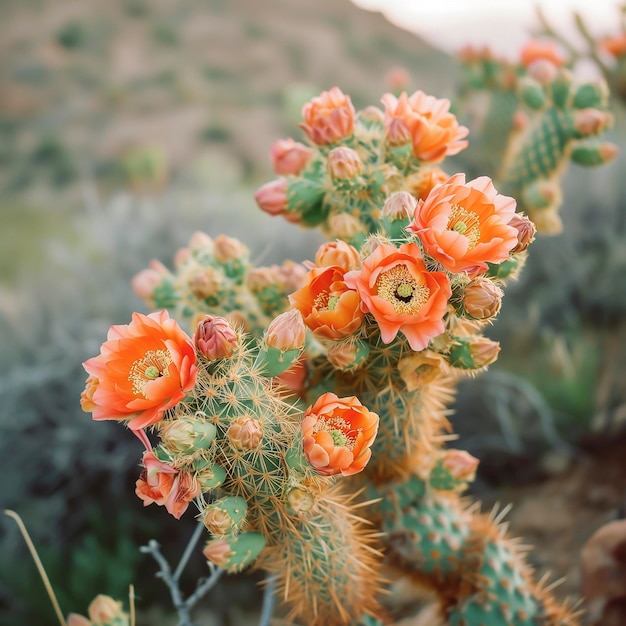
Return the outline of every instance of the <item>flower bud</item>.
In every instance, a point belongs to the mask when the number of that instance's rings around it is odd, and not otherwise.
[[[314,98],[303,106],[302,115],[304,122],[299,125],[314,143],[321,146],[330,145],[342,139],[350,137],[353,133],[355,111],[349,96],[343,94],[339,87],[334,87]]]
[[[331,236],[345,240],[350,240],[359,234],[364,234],[365,230],[359,219],[348,213],[341,213],[339,214],[331,215],[328,220],[328,224]]]
[[[533,222],[529,218],[524,215],[519,213],[515,213],[509,223],[509,225],[517,229],[518,233],[518,243],[511,251],[511,253],[516,254],[525,251],[534,240],[536,233],[536,228]]]
[[[291,510],[295,513],[305,513],[311,510],[315,502],[315,499],[313,493],[307,489],[299,487],[295,487],[288,492],[287,497],[288,504]]]
[[[290,293],[302,287],[304,278],[308,271],[306,267],[300,263],[298,263],[288,259],[284,261],[282,265],[278,267],[277,271],[285,291]]]
[[[367,123],[374,123],[383,124],[385,119],[384,114],[379,108],[373,105],[371,105],[359,111],[357,116],[360,121]]]
[[[417,200],[409,193],[405,191],[401,191],[391,194],[386,200],[382,210],[383,217],[388,217],[392,220],[407,220],[413,218],[417,204]]]
[[[92,622],[83,616],[74,613],[68,614],[67,626],[92,626]]]
[[[537,59],[528,66],[527,71],[529,76],[542,85],[546,85],[552,82],[558,73],[558,66],[549,60],[547,59]]]
[[[245,245],[237,239],[229,237],[225,235],[220,235],[215,239],[214,246],[214,252],[215,258],[218,262],[223,263],[234,260],[242,259],[248,257],[249,251]]]
[[[154,259],[150,261],[149,268],[142,271],[135,275],[131,281],[131,285],[134,292],[140,299],[147,301],[151,301],[155,288],[159,286],[165,277],[171,276],[171,274],[165,266],[157,260]]]
[[[269,182],[260,187],[255,194],[255,199],[259,207],[268,214],[274,216],[284,214],[287,208],[288,199],[287,195],[288,183],[286,179],[278,179]]]
[[[189,248],[181,248],[176,252],[174,256],[173,261],[174,268],[179,269],[183,267],[188,261],[192,257],[192,253]]]
[[[312,149],[299,142],[295,141],[291,138],[277,140],[271,147],[270,153],[275,173],[279,175],[299,175],[302,170],[307,164],[314,152]]]
[[[337,241],[324,243],[318,249],[315,256],[315,263],[317,267],[339,266],[346,271],[356,269],[360,266],[360,259],[358,251],[354,247],[343,241],[339,240]]]
[[[474,363],[475,368],[478,369],[489,365],[496,361],[500,350],[500,346],[499,342],[491,340],[485,337],[479,337],[470,339],[470,350]]]
[[[195,343],[198,353],[203,356],[208,360],[215,360],[231,356],[237,347],[238,343],[237,335],[226,319],[222,317],[207,315],[198,325],[195,336]]]
[[[370,235],[367,239],[361,248],[361,255],[365,258],[369,257],[380,245],[384,245],[389,243],[388,239],[386,239],[377,235]]]
[[[329,362],[337,369],[344,371],[352,371],[363,365],[369,355],[370,349],[368,344],[365,341],[350,339],[333,343],[328,350],[327,355]]]
[[[234,554],[230,547],[227,539],[223,538],[209,541],[203,551],[204,557],[214,565],[221,568],[226,568],[232,555]]]
[[[263,434],[261,423],[257,420],[248,416],[240,416],[234,420],[227,431],[227,435],[232,444],[239,450],[249,450],[257,448],[261,441]]]
[[[611,120],[611,116],[609,113],[593,108],[586,108],[575,112],[574,117],[574,125],[576,129],[582,136],[586,136],[598,134],[610,124]]]
[[[492,281],[486,278],[478,277],[474,279],[465,287],[463,295],[463,306],[467,314],[474,319],[486,319],[494,316],[499,312],[504,294],[502,290]]]
[[[556,210],[539,210],[532,213],[532,220],[535,225],[538,232],[543,235],[557,235],[561,233],[563,229],[563,224],[561,218]]]
[[[192,235],[189,241],[188,248],[193,252],[201,250],[204,251],[213,251],[213,241],[211,237],[205,233],[201,231],[195,231]]]
[[[193,466],[195,470],[195,474],[196,480],[203,492],[206,492],[216,488],[223,484],[226,479],[226,471],[219,465],[208,462],[201,458],[197,458]]]
[[[223,276],[220,271],[213,267],[205,267],[190,275],[188,282],[188,286],[194,296],[201,300],[214,296],[219,292],[223,281]]]
[[[279,315],[270,322],[265,335],[265,341],[269,347],[282,351],[287,351],[301,348],[304,344],[306,336],[306,329],[301,312],[295,309]]]
[[[469,482],[474,480],[479,460],[467,452],[462,450],[454,449],[449,449],[444,452],[442,464],[454,479]]]
[[[184,417],[170,421],[162,422],[159,434],[165,447],[175,454],[183,454],[209,448],[216,435],[216,428],[214,424],[189,417]]]
[[[363,170],[363,164],[360,157],[356,151],[347,147],[341,146],[331,150],[328,155],[328,166],[331,177],[336,180],[350,179],[355,178],[361,174]]]
[[[106,624],[118,618],[123,616],[122,603],[117,601],[110,597],[105,595],[98,595],[91,603],[88,608],[88,614],[91,621],[97,624]]]
[[[246,284],[252,293],[258,293],[270,287],[275,286],[279,283],[279,277],[277,272],[275,266],[270,267],[265,267],[251,268],[246,277]]]
[[[406,90],[410,80],[409,72],[403,67],[398,66],[391,69],[386,76],[386,83],[391,91],[396,92]]]
[[[215,501],[209,505],[206,509],[203,517],[203,521],[207,529],[214,535],[223,535],[232,533],[237,531],[245,519],[247,511],[247,504],[243,497],[235,496],[226,496]]]
[[[98,378],[90,375],[87,379],[85,388],[81,394],[80,402],[82,410],[85,412],[92,412],[96,406],[93,400],[93,396],[98,386],[99,382]]]

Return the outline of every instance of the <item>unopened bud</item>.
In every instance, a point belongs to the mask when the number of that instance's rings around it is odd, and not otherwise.
[[[83,616],[74,613],[68,614],[67,626],[93,626],[91,621]]]
[[[443,357],[436,352],[429,350],[424,350],[403,358],[398,363],[398,369],[401,378],[405,384],[408,392],[412,392],[424,387],[444,373],[447,367],[447,365]]]
[[[173,261],[174,268],[179,269],[183,267],[188,261],[192,256],[192,251],[188,248],[182,248],[176,251],[174,256]]]
[[[164,445],[174,454],[184,454],[195,451],[209,448],[216,435],[216,427],[213,423],[187,417],[185,417],[165,422],[160,422],[161,426],[159,434]]]
[[[341,146],[331,150],[328,155],[328,166],[330,175],[334,179],[351,179],[356,177],[362,173],[363,169],[363,164],[360,157],[356,151],[347,147]]]
[[[546,85],[552,82],[555,78],[558,72],[558,66],[553,62],[547,59],[537,59],[530,64],[527,68],[527,74],[542,85]]]
[[[341,213],[330,216],[328,220],[328,224],[331,235],[340,239],[349,240],[360,234],[364,234],[365,230],[359,219],[348,213]]]
[[[470,339],[470,349],[474,364],[477,369],[488,366],[497,360],[498,355],[500,351],[500,346],[499,342],[491,340],[485,337],[479,337]]]
[[[202,555],[215,566],[225,569],[228,565],[230,558],[234,554],[226,538],[209,541],[206,545]]]
[[[478,277],[474,279],[465,287],[463,295],[463,306],[467,314],[474,319],[487,319],[496,315],[500,310],[504,294],[501,288],[496,285],[493,281],[483,277]]]
[[[207,315],[198,325],[195,336],[195,344],[199,354],[203,356],[208,360],[215,360],[231,356],[237,347],[238,343],[237,335],[227,320],[222,317]]]
[[[274,216],[284,214],[287,208],[288,199],[287,195],[288,183],[286,179],[278,179],[269,182],[260,187],[255,194],[255,199],[259,207],[268,214]]]
[[[454,449],[449,449],[445,451],[442,463],[443,466],[450,474],[454,479],[470,482],[474,480],[479,462],[479,460],[467,452],[462,450]]]
[[[545,235],[559,235],[563,230],[563,224],[561,218],[556,210],[539,210],[532,213],[532,219],[536,227],[538,233]]]
[[[261,441],[263,434],[261,423],[257,420],[248,416],[240,416],[233,421],[228,430],[227,435],[232,444],[238,449],[243,450],[249,450],[257,448]]]
[[[574,118],[574,124],[576,129],[582,136],[586,136],[598,134],[608,126],[612,118],[610,114],[594,108],[586,108],[576,112]]]
[[[274,265],[273,267],[260,267],[250,269],[246,277],[246,283],[249,289],[254,293],[258,293],[265,289],[277,285],[279,281],[279,276]]]
[[[213,249],[213,241],[211,237],[205,233],[201,231],[195,231],[192,235],[189,241],[188,248],[193,252],[199,251],[199,250],[211,252]]]
[[[106,624],[124,615],[122,608],[122,603],[106,595],[98,595],[91,603],[88,608],[88,613],[90,620],[96,624]]]
[[[172,276],[168,269],[161,263],[154,259],[150,261],[149,268],[142,271],[137,274],[132,278],[131,283],[132,288],[135,294],[143,300],[150,301],[154,293],[155,288],[161,284],[164,278]]]
[[[215,501],[209,505],[206,509],[203,517],[203,521],[207,529],[214,535],[224,535],[238,530],[242,524],[246,516],[247,510],[247,505],[243,497],[235,496],[226,496]]]
[[[519,213],[515,213],[509,223],[509,225],[517,229],[518,233],[518,243],[511,251],[511,253],[516,254],[525,251],[534,240],[537,230],[534,223],[526,216]]]
[[[386,200],[382,210],[383,217],[387,217],[393,220],[408,220],[413,218],[417,205],[417,201],[413,195],[405,191],[401,191],[391,194]]]
[[[283,351],[293,350],[301,348],[304,344],[306,336],[306,329],[301,312],[295,309],[279,315],[270,322],[265,335],[265,340],[268,346]]]
[[[213,267],[206,267],[198,269],[198,271],[190,275],[188,282],[189,288],[195,297],[201,300],[215,296],[220,290],[224,278],[220,271]]]
[[[361,253],[365,259],[372,254],[380,245],[387,244],[389,243],[388,239],[383,238],[376,235],[370,235],[365,242],[361,248]]]
[[[363,109],[357,114],[357,118],[361,121],[368,123],[376,123],[383,124],[385,119],[384,114],[379,108],[373,105],[370,105]]]
[[[327,352],[327,357],[330,363],[337,369],[344,371],[353,371],[365,363],[370,351],[369,345],[365,342],[360,340],[349,340],[334,342]]]
[[[358,251],[354,247],[343,241],[339,241],[329,242],[322,244],[317,251],[315,257],[315,265],[319,267],[339,266],[347,271],[357,269],[360,265],[360,259]]]
[[[234,260],[242,259],[247,257],[249,252],[246,246],[237,239],[229,237],[225,235],[220,235],[215,239],[214,246],[214,252],[215,258],[218,262],[223,263]]]
[[[302,170],[307,164],[314,152],[312,149],[301,143],[296,141],[291,138],[277,140],[271,147],[270,153],[273,164],[274,170],[278,175],[299,175]]]

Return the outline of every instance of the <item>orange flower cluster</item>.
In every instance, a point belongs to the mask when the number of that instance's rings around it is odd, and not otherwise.
[[[450,101],[446,99],[438,99],[421,91],[417,91],[410,96],[404,91],[399,98],[389,93],[385,94],[381,100],[385,107],[385,130],[387,142],[393,147],[411,142],[415,156],[420,160],[435,163],[443,161],[446,156],[456,154],[468,146],[468,142],[464,140],[470,131],[465,127],[459,125],[456,116],[449,111]]]
[[[420,200],[416,209],[413,222],[406,229],[417,235],[423,244],[425,253],[441,263],[444,268],[453,273],[467,272],[471,277],[485,271],[488,263],[499,263],[508,258],[510,251],[518,244],[518,230],[509,224],[515,214],[516,203],[514,199],[497,193],[490,179],[484,176],[466,183],[464,174],[460,173],[449,178],[446,182],[434,187],[425,200]]]
[[[303,449],[306,457],[319,474],[328,476],[340,473],[345,476],[356,474],[364,468],[371,456],[371,446],[378,432],[379,417],[362,405],[356,397],[340,398],[333,393],[325,393],[305,413],[302,424],[303,442]]]
[[[195,385],[197,369],[193,342],[165,310],[147,315],[133,313],[131,324],[111,326],[99,356],[87,360],[83,365],[89,376],[81,401],[82,410],[91,412],[94,420],[129,420],[128,425],[132,430],[142,429],[161,420],[165,411],[180,402]]]

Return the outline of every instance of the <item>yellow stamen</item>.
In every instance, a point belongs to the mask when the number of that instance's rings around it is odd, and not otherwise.
[[[448,230],[453,230],[465,236],[468,240],[468,250],[472,249],[476,246],[480,239],[481,234],[480,229],[480,222],[478,217],[474,212],[466,210],[461,206],[457,204],[453,204],[447,226]]]
[[[361,428],[354,430],[346,420],[340,417],[320,417],[312,429],[314,433],[324,430],[328,432],[332,438],[335,446],[339,446],[344,447],[350,450],[354,449],[356,438],[356,434],[362,430]]]
[[[147,397],[145,391],[146,385],[151,381],[163,376],[169,376],[169,366],[173,360],[171,354],[166,350],[150,350],[145,353],[144,357],[133,362],[129,372],[128,380],[132,382],[133,386],[133,393]]]
[[[381,273],[376,282],[377,295],[390,302],[393,306],[396,313],[407,314],[417,314],[430,297],[430,289],[425,285],[418,282],[405,265],[398,265],[388,271]]]

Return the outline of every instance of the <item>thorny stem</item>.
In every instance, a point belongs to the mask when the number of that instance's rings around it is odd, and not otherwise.
[[[160,568],[156,576],[162,579],[169,589],[172,602],[178,614],[179,621],[177,626],[192,626],[190,615],[191,610],[200,599],[214,587],[224,571],[209,563],[211,575],[199,585],[194,593],[185,600],[178,584],[180,576],[189,559],[192,552],[200,537],[204,525],[199,522],[181,558],[176,570],[173,575],[169,564],[161,552],[158,542],[150,539],[149,544],[140,548],[141,552],[151,554]]]

